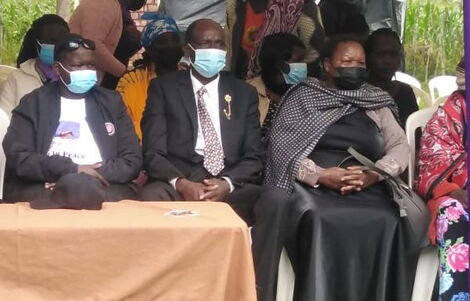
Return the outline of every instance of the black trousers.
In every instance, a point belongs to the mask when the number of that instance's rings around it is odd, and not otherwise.
[[[258,301],[275,301],[276,297],[278,270],[279,261],[282,249],[287,243],[287,239],[290,230],[288,226],[290,217],[290,212],[291,200],[283,189],[267,186],[263,186],[262,191],[254,209],[255,217],[255,223],[252,229],[252,247],[255,267]]]

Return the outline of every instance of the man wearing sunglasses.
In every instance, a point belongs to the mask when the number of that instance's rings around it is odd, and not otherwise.
[[[135,198],[135,190],[130,183],[136,176],[141,168],[142,160],[141,150],[133,126],[126,109],[118,93],[96,86],[97,78],[94,62],[95,43],[74,34],[70,34],[56,44],[54,68],[59,76],[59,81],[45,85],[24,97],[12,113],[12,119],[3,143],[7,161],[4,201],[31,201],[31,207],[38,208],[100,209],[102,201],[113,201]]]

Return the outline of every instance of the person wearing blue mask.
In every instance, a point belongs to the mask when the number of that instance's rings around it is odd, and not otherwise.
[[[150,180],[141,192],[140,199],[151,201],[163,200],[212,201],[226,201],[249,224],[253,223],[252,209],[260,189],[258,185],[263,166],[257,95],[253,87],[225,72],[221,72],[225,65],[226,59],[224,32],[220,24],[208,19],[201,19],[189,25],[186,34],[185,56],[190,59],[190,70],[171,73],[157,78],[150,83],[146,108],[143,114],[142,122],[144,167]]]
[[[131,182],[139,173],[142,163],[142,156],[140,146],[126,108],[120,96],[117,92],[96,86],[97,74],[94,64],[95,43],[75,34],[69,34],[56,44],[54,69],[59,77],[59,81],[47,84],[24,97],[12,113],[12,119],[3,143],[7,160],[4,202],[30,201],[33,208],[59,208],[64,200],[68,203],[67,208],[76,208],[97,209],[100,207],[87,208],[86,204],[89,200],[104,201],[115,201],[123,199],[136,199],[135,188]]]
[[[0,108],[9,114],[18,105],[20,100],[23,96],[46,83],[58,80],[58,76],[54,71],[52,66],[54,61],[54,46],[58,40],[69,32],[68,24],[60,16],[52,14],[46,14],[34,21],[25,36],[17,59],[17,69],[11,72],[0,92]]]
[[[258,91],[259,103],[260,121],[262,136],[264,139],[272,123],[272,119],[277,109],[279,102],[286,91],[293,85],[307,78],[307,65],[304,60],[306,55],[306,47],[299,38],[292,34],[286,33],[277,33],[266,36],[263,40],[259,54],[259,64],[261,68],[260,75],[249,80],[247,82],[255,87]]]

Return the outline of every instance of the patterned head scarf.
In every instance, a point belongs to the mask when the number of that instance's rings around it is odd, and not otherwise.
[[[149,23],[145,27],[141,38],[141,42],[144,47],[150,46],[153,40],[154,40],[159,36],[164,33],[171,32],[180,32],[174,19],[168,16],[159,13],[147,12],[140,17],[145,20],[149,20]]]

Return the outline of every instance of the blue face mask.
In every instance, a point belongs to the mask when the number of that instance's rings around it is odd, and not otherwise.
[[[42,44],[38,41],[36,42],[39,44],[40,48],[38,55],[38,56],[41,61],[42,62],[48,66],[52,66],[54,62],[54,53],[55,45],[51,44]]]
[[[60,79],[70,92],[77,94],[82,94],[88,92],[96,84],[97,80],[97,75],[96,70],[80,70],[70,71],[65,68],[60,62],[59,64],[65,71],[69,73],[70,77],[70,82],[68,85],[60,76]]]
[[[283,76],[286,83],[291,85],[296,84],[306,78],[307,78],[307,64],[305,63],[288,63],[289,65],[290,70],[288,74],[283,73]]]
[[[226,51],[218,49],[195,49],[189,44],[188,45],[193,49],[195,53],[195,61],[191,63],[192,67],[201,75],[206,78],[211,78],[218,74],[225,66],[226,58]]]

